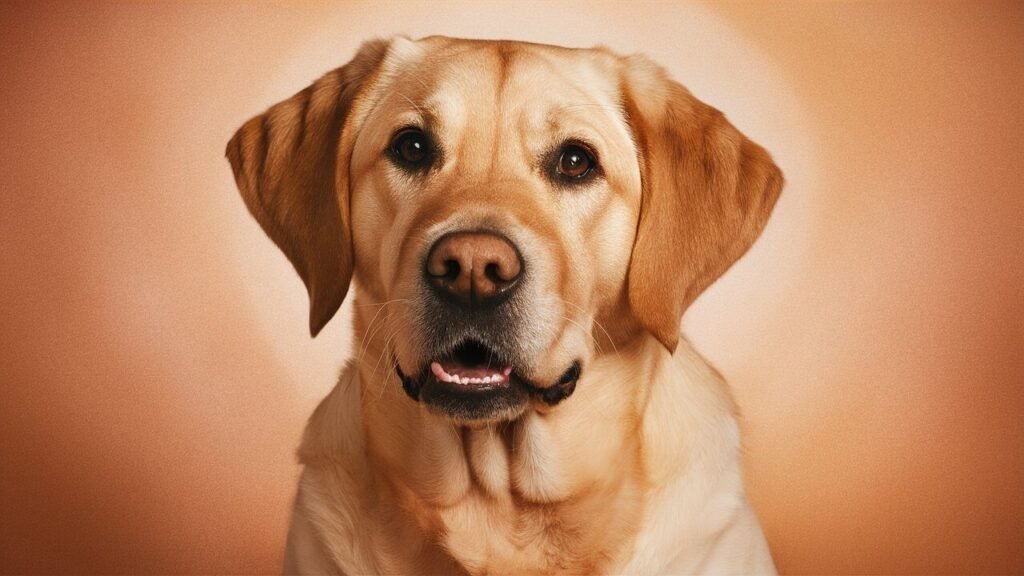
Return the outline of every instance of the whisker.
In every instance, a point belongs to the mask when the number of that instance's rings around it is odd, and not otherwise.
[[[387,339],[379,357],[377,363],[379,365],[381,360],[388,354],[390,343],[400,330],[396,329]],[[375,400],[375,402],[380,400],[383,396],[386,390],[390,378],[385,369],[384,376],[380,391]],[[375,379],[376,377],[378,366],[375,365],[371,379]],[[388,364],[384,364],[385,367]]]
[[[400,332],[400,328],[396,327],[386,338],[379,354],[373,370],[371,374],[371,378],[376,378],[378,369],[381,365],[381,361],[388,353],[390,345],[395,336]]]
[[[409,302],[409,299],[393,299],[388,301],[380,302],[375,302],[358,304],[354,304],[354,306],[362,307],[379,306],[386,306],[386,305],[398,302]]]
[[[574,307],[583,313],[588,315],[593,323],[600,329],[611,344],[616,355],[620,355],[614,340],[606,328],[591,314],[581,306],[575,303],[557,296],[552,296],[555,298],[566,304]],[[591,336],[593,338],[592,333]]]
[[[356,360],[361,362],[372,339],[380,329],[380,327],[374,328],[374,324],[381,313],[389,304],[398,303],[408,303],[408,299],[395,299],[383,303],[374,315],[364,334],[363,339],[360,345],[359,353]]]
[[[599,341],[594,337],[592,333],[583,326],[576,321],[563,314],[561,317],[564,320],[571,323],[581,329],[585,333],[589,336],[589,337],[594,343],[598,353],[602,355],[603,351]]]
[[[364,333],[358,351],[357,358],[357,362],[361,360],[367,346],[371,331],[377,319],[377,318],[387,305],[390,302],[386,302],[382,304],[371,319]]]

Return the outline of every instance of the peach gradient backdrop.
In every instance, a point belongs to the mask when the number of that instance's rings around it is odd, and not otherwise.
[[[512,4],[427,4],[2,3],[0,16],[0,572],[254,573],[278,570],[297,465],[292,454],[306,416],[329,387],[350,346],[348,310],[315,342],[307,339],[304,289],[286,262],[243,210],[221,152],[236,126],[347,59],[363,39],[397,33],[516,38],[648,53],[775,154],[789,181],[773,221],[755,249],[695,306],[683,322],[693,341],[729,377],[743,411],[748,487],[781,570],[795,573],[1024,572],[1024,189],[1020,172],[1024,153],[1024,8],[1017,4],[942,3]]]

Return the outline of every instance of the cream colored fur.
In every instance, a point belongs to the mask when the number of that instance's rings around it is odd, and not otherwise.
[[[310,292],[313,334],[332,317],[353,283],[356,352],[337,385],[311,417],[298,454],[304,469],[297,493],[285,562],[285,573],[497,574],[588,573],[772,573],[774,568],[764,537],[743,492],[735,407],[721,378],[679,335],[679,321],[688,304],[750,247],[762,229],[782,186],[782,175],[767,153],[643,57],[621,57],[603,49],[581,50],[512,42],[468,41],[436,37],[368,42],[351,62],[245,124],[227,146],[236,181],[250,211],[295,266]],[[433,410],[406,395],[395,369],[411,375],[430,363],[425,328],[446,318],[423,316],[423,255],[444,232],[498,228],[522,253],[531,277],[517,293],[526,315],[505,335],[524,351],[516,371],[531,383],[551,384],[575,361],[584,367],[573,394],[556,405],[533,398],[517,412],[500,418],[466,421]],[[571,187],[551,178],[550,150],[584,139],[599,159],[600,172],[583,185]],[[431,134],[439,151],[428,171],[406,172],[387,155],[390,140],[412,125]]]
[[[352,365],[345,370],[337,387],[319,406],[307,428],[301,451],[305,466],[296,499],[284,570],[285,574],[452,573],[537,572],[537,557],[557,550],[544,551],[544,535],[525,533],[515,542],[475,499],[513,500],[509,484],[518,481],[529,487],[563,485],[562,472],[577,446],[567,444],[561,455],[543,453],[544,437],[550,432],[543,422],[528,419],[513,425],[525,439],[514,454],[495,444],[493,427],[466,431],[469,443],[459,442],[449,424],[420,412],[415,425],[434,442],[449,444],[432,459],[424,459],[411,477],[444,493],[449,505],[439,520],[450,536],[435,543],[402,514],[400,489],[369,457],[359,408],[364,390],[376,388],[362,384],[360,370]],[[775,572],[765,539],[743,492],[738,458],[739,440],[733,405],[719,376],[685,341],[671,357],[652,339],[628,356],[628,363],[615,358],[594,369],[592,389],[603,378],[631,378],[631,383],[646,391],[638,434],[644,449],[643,466],[652,486],[631,502],[639,509],[633,541],[601,566],[608,574],[771,574]],[[614,470],[619,464],[611,450],[599,461],[590,462],[595,469]],[[590,427],[580,430],[580,442],[599,443],[604,438]],[[478,484],[468,481],[470,468],[483,480]],[[527,471],[510,478],[509,467]],[[561,567],[555,561],[549,571],[558,572]],[[601,427],[599,418],[590,426]]]

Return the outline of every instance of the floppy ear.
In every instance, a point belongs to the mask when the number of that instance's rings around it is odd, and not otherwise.
[[[383,59],[389,42],[377,40],[364,44],[352,61],[320,78],[310,86],[245,123],[229,141],[226,151],[238,187],[247,207],[266,233],[286,255],[305,284],[311,303],[309,326],[312,336],[316,335],[338,310],[347,292],[353,268],[353,255],[349,220],[348,157],[339,153],[339,144],[347,116],[357,95]]]
[[[625,59],[623,90],[626,109],[640,155],[642,190],[640,218],[628,275],[628,294],[631,310],[643,326],[673,353],[678,343],[681,317],[691,303],[749,249],[764,227],[783,185],[783,176],[766,151],[740,133],[720,112],[694,98],[685,88],[668,78],[664,70],[639,57]]]

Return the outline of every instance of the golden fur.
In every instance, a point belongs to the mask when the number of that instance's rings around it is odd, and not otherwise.
[[[765,151],[643,57],[621,57],[603,49],[581,50],[522,43],[430,38],[367,42],[351,62],[242,126],[226,150],[247,208],[291,261],[309,290],[313,335],[333,316],[354,281],[356,353],[337,386],[313,413],[299,451],[303,467],[286,558],[286,572],[377,573],[634,573],[774,570],[764,540],[742,492],[733,405],[719,376],[679,336],[678,326],[687,306],[750,247],[764,226],[782,186],[782,176]],[[538,280],[529,287],[530,317],[518,337],[533,359],[523,370],[533,382],[552,382],[574,358],[585,366],[574,395],[554,406],[533,399],[527,409],[502,420],[465,422],[449,419],[407,398],[391,365],[415,366],[426,352],[417,332],[414,296],[423,254],[430,240],[447,231],[483,226],[501,228],[530,256]],[[584,190],[553,190],[536,161],[549,146],[567,137],[582,137],[596,145],[603,176]],[[409,123],[428,126],[445,145],[440,167],[422,180],[398,173],[382,154],[396,129]]]

